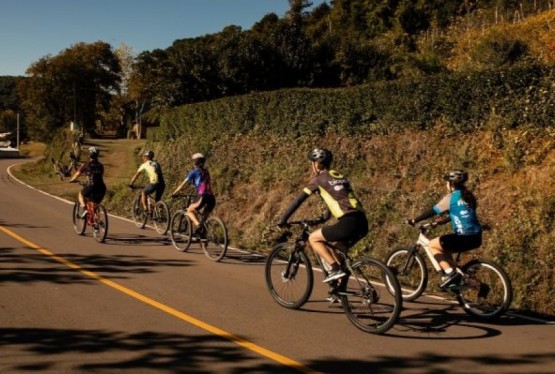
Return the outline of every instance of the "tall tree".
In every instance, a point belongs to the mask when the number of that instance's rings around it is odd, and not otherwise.
[[[103,113],[109,110],[112,96],[119,91],[121,67],[109,44],[99,41],[91,44],[83,43],[76,44],[53,57],[49,55],[32,64],[27,71],[29,78],[25,83],[24,91],[26,96],[23,105],[27,114],[27,121],[30,134],[38,140],[49,140],[55,130],[63,127],[74,121],[86,131],[92,133],[96,132],[96,121],[100,119]]]

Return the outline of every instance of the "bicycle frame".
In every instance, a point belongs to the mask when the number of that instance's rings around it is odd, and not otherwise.
[[[420,227],[420,233],[415,245],[423,248],[426,254],[432,265],[437,272],[441,272],[443,271],[430,249],[430,240],[425,234],[431,226],[430,224],[425,224]]]

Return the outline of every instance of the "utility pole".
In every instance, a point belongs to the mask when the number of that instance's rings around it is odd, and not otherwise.
[[[16,149],[19,150],[20,136],[20,116],[18,111],[17,113],[17,119],[16,124],[17,122],[16,131]]]

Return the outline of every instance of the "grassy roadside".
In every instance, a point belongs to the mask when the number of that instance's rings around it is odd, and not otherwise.
[[[124,189],[136,169],[139,162],[138,151],[144,147],[146,140],[141,140],[90,139],[85,141],[81,162],[85,162],[88,147],[94,145],[100,149],[100,161],[105,165],[105,179],[108,189],[108,193],[105,203],[108,209],[115,212],[125,208],[118,206],[118,202],[113,200],[116,191]],[[75,199],[78,189],[76,185],[67,183],[67,179],[62,181],[59,176],[55,174],[53,166],[50,160],[41,159],[34,162],[21,164],[14,167],[12,171],[17,178],[35,187],[51,194],[71,200]],[[32,143],[21,146],[21,155],[28,158],[38,158],[44,155],[46,145],[39,143]]]

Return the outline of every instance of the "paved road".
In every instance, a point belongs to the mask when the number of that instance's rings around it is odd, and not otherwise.
[[[444,300],[430,299],[408,304],[400,322],[385,336],[366,335],[351,325],[338,306],[330,306],[324,301],[325,287],[318,283],[310,302],[299,312],[278,307],[266,290],[263,275],[263,260],[257,256],[236,252],[220,263],[210,262],[198,249],[185,253],[177,252],[167,240],[157,236],[153,230],[140,230],[127,220],[110,217],[110,233],[106,244],[97,244],[90,235],[79,237],[73,231],[70,219],[71,205],[24,186],[9,176],[5,169],[16,160],[0,160],[0,337],[0,373],[193,373],[286,373],[309,372],[342,373],[487,373],[524,373],[555,372],[555,326],[508,316],[493,324],[479,323],[468,318],[460,308]]]

